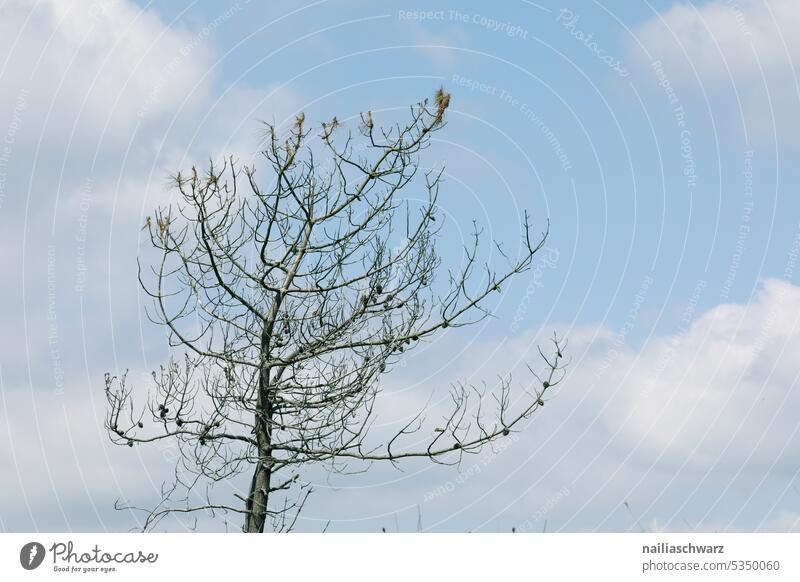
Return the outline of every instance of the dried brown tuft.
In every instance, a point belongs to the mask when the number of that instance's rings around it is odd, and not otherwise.
[[[437,112],[436,115],[437,121],[441,122],[445,111],[448,107],[450,102],[450,94],[444,91],[443,88],[439,88],[435,95],[435,100],[437,108]]]

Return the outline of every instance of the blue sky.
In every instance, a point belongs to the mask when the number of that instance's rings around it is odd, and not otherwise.
[[[535,346],[556,329],[571,340],[571,374],[559,392],[510,447],[456,471],[416,465],[330,481],[314,470],[308,476],[318,489],[299,528],[318,531],[331,518],[333,531],[415,530],[420,512],[424,528],[439,531],[543,529],[571,531],[684,530],[795,530],[800,527],[797,422],[788,411],[797,404],[797,375],[793,362],[800,290],[796,285],[800,201],[796,195],[800,92],[795,69],[800,46],[794,35],[800,12],[793,0],[720,0],[709,2],[445,2],[421,3],[313,2],[70,2],[10,0],[0,5],[0,133],[0,265],[1,425],[2,488],[12,493],[0,507],[0,529],[126,529],[137,521],[111,507],[118,496],[150,502],[169,466],[167,450],[119,450],[104,441],[102,373],[130,368],[138,378],[169,356],[162,332],[147,321],[135,274],[136,257],[145,251],[140,227],[156,205],[170,202],[167,173],[227,153],[249,160],[257,147],[259,119],[286,125],[300,110],[317,123],[336,115],[350,128],[367,108],[388,122],[441,86],[453,94],[447,125],[420,161],[426,167],[446,167],[440,207],[447,216],[442,249],[454,261],[473,218],[512,249],[517,245],[521,212],[528,208],[538,229],[551,221],[551,237],[529,273],[521,275],[493,306],[495,319],[424,347],[386,380],[387,410],[409,411],[433,390],[436,403],[450,381],[493,379],[536,359]]]

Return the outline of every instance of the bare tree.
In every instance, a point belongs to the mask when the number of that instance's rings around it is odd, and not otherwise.
[[[533,241],[526,213],[516,259],[493,243],[506,265],[498,271],[479,258],[481,232],[476,226],[458,268],[447,271],[446,281],[435,281],[443,267],[434,245],[441,223],[436,210],[442,171],[424,173],[425,200],[415,203],[400,194],[419,172],[419,153],[443,124],[450,96],[440,89],[433,100],[412,106],[408,122],[380,130],[369,113],[363,114],[357,135],[344,131],[335,117],[313,137],[301,113],[282,139],[274,126],[267,124],[263,155],[274,175],[267,189],[256,180],[256,167],[239,166],[233,158],[172,178],[181,200],[177,208],[161,208],[145,226],[159,258],[149,269],[139,269],[139,281],[155,303],[149,318],[167,328],[171,344],[181,354],[152,374],[154,385],[144,406],[137,406],[126,375],[106,375],[106,394],[111,408],[106,422],[112,441],[123,446],[172,439],[179,449],[174,481],[163,487],[161,503],[148,511],[143,530],[151,528],[170,512],[242,513],[245,532],[263,532],[268,521],[276,531],[291,530],[311,489],[299,479],[301,468],[325,462],[332,471],[345,471],[353,463],[392,462],[415,457],[453,464],[516,428],[543,403],[543,395],[563,377],[562,343],[554,335],[552,355],[542,353],[544,373],[513,393],[511,377],[503,377],[495,390],[460,384],[452,387],[451,413],[431,428],[422,411],[395,432],[370,443],[381,379],[405,352],[444,329],[474,324],[488,315],[487,298],[529,267],[548,233]],[[218,485],[244,472],[252,475],[248,495],[230,494],[230,501],[216,502]]]

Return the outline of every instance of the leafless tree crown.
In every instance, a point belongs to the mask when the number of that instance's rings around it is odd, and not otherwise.
[[[167,328],[171,344],[182,355],[154,372],[146,406],[137,405],[127,375],[106,375],[106,394],[110,405],[107,426],[114,443],[130,446],[169,439],[179,447],[174,480],[162,490],[162,502],[147,511],[143,529],[150,529],[171,512],[241,513],[245,532],[292,528],[309,491],[299,472],[305,464],[327,462],[332,470],[343,470],[351,463],[423,458],[450,464],[506,435],[543,404],[543,395],[563,377],[562,343],[554,336],[552,354],[543,354],[545,372],[513,395],[511,377],[503,378],[495,391],[461,384],[452,387],[452,411],[430,429],[422,411],[397,432],[373,442],[368,437],[375,418],[382,374],[389,372],[401,355],[445,328],[472,324],[487,316],[487,298],[528,267],[548,234],[533,238],[526,213],[522,224],[522,251],[512,258],[496,245],[505,264],[498,271],[479,259],[481,232],[476,226],[458,269],[443,272],[435,243],[442,221],[436,210],[442,171],[430,171],[419,177],[427,195],[417,204],[400,194],[418,175],[419,153],[443,125],[450,96],[440,89],[433,100],[413,106],[407,123],[379,129],[370,113],[362,114],[358,133],[347,132],[335,118],[313,133],[301,113],[284,137],[269,123],[262,153],[272,175],[268,187],[256,179],[256,167],[240,166],[233,158],[173,177],[181,203],[159,211],[144,224],[159,259],[147,269],[140,266],[140,283],[154,301],[149,318]],[[242,473],[253,474],[248,493],[217,503],[215,486]],[[422,447],[408,449],[411,434],[417,444],[427,429],[431,433]]]

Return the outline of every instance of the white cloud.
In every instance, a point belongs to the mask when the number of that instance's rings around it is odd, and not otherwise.
[[[425,526],[454,532],[468,529],[540,531],[548,519],[548,530],[661,531],[785,531],[798,528],[791,510],[797,500],[791,487],[800,457],[800,443],[795,412],[800,405],[795,354],[800,350],[800,288],[775,279],[767,280],[748,304],[721,304],[697,315],[694,321],[674,333],[654,335],[642,346],[625,345],[614,330],[604,326],[565,327],[559,331],[570,340],[568,377],[514,443],[499,454],[466,459],[460,471],[407,463],[402,474],[377,467],[362,478],[336,478],[337,491],[327,490],[322,478],[303,525],[318,530],[328,515],[335,518],[334,531],[393,528],[393,512],[399,512],[403,531],[413,531],[417,504],[421,505]],[[460,352],[457,345],[445,341],[438,362],[455,357],[445,372],[421,382],[417,391],[404,395],[406,400],[440,385],[442,377],[490,380],[511,370],[522,384],[529,379],[524,364],[538,362],[537,343],[545,346],[551,328],[490,341],[479,340]],[[414,365],[390,380],[392,385],[412,383],[427,367]],[[476,331],[463,330],[454,338],[462,343],[476,338]]]
[[[300,527],[317,532],[333,517],[332,531],[393,529],[395,511],[405,532],[415,528],[417,504],[421,507],[425,527],[454,531],[471,529],[540,531],[548,519],[548,530],[636,530],[640,526],[621,504],[629,500],[640,524],[652,531],[796,530],[795,493],[791,488],[800,454],[796,415],[800,398],[796,385],[796,354],[800,348],[800,288],[778,280],[768,280],[748,304],[719,305],[700,314],[685,329],[651,338],[641,347],[620,345],[613,330],[598,325],[562,329],[570,341],[569,377],[515,441],[498,453],[466,458],[460,472],[423,463],[404,463],[402,472],[375,465],[367,474],[328,478],[314,470],[316,490]],[[14,440],[0,439],[0,461],[11,467],[11,446],[21,463],[23,485],[31,498],[53,496],[48,467],[58,488],[57,497],[66,508],[88,498],[97,499],[104,520],[116,495],[151,490],[165,466],[157,449],[110,449],[100,426],[103,405],[89,389],[68,384],[69,403],[38,396],[35,409],[22,391],[10,402],[16,412],[10,427]],[[425,404],[430,391],[456,379],[488,380],[512,370],[523,384],[529,379],[524,364],[537,362],[536,344],[545,344],[550,328],[538,334],[528,331],[501,342],[485,340],[476,330],[462,330],[410,357],[408,366],[389,376],[379,413],[383,421],[412,414]],[[24,506],[1,516],[11,526],[25,522]],[[16,475],[9,474],[2,484],[16,498],[22,498]],[[428,360],[444,362],[455,354],[452,363],[439,369],[422,363]],[[439,399],[447,392],[439,389],[428,411],[435,416]],[[99,522],[86,515],[69,526]],[[40,428],[35,432],[34,414]]]
[[[0,101],[3,111],[8,112],[19,91],[28,90],[30,103],[26,117],[29,124],[43,124],[35,129],[47,130],[62,139],[76,132],[69,144],[74,147],[76,140],[109,140],[129,138],[132,130],[148,115],[152,118],[171,113],[194,91],[204,91],[206,87],[198,84],[211,52],[207,42],[198,42],[192,31],[169,28],[152,11],[143,11],[128,2],[116,1],[91,3],[74,0],[48,0],[36,3],[25,0],[14,0],[4,6],[4,15],[0,23],[0,49],[6,60],[1,74],[5,90]],[[33,140],[39,136],[29,125],[22,134]]]
[[[800,348],[800,287],[769,278],[747,304],[723,304],[704,311],[673,333],[652,335],[642,346],[620,344],[617,332],[604,326],[578,326],[559,330],[570,340],[569,355],[573,358],[566,380],[521,435],[521,440],[478,475],[462,480],[452,493],[425,506],[430,522],[440,521],[445,529],[459,529],[458,510],[480,499],[470,516],[491,530],[533,521],[531,529],[539,531],[548,517],[551,529],[584,530],[639,529],[622,502],[630,500],[638,519],[647,529],[746,530],[784,531],[794,526],[784,514],[796,501],[789,484],[796,478],[800,441],[795,411],[800,407],[796,355]],[[517,372],[517,378],[525,382],[524,364],[537,362],[536,343],[545,343],[552,330],[546,329],[537,334],[527,332],[502,344],[481,342],[458,356],[454,368],[466,362],[469,370],[481,369],[472,379],[491,379],[495,373]],[[455,474],[419,473],[424,494],[449,481],[459,482]],[[413,500],[403,494],[399,507]],[[556,507],[548,508],[548,501],[558,497]],[[557,495],[565,487],[569,495]]]
[[[30,173],[34,174],[33,188],[37,193],[37,207],[53,200],[55,193],[76,205],[89,177],[93,182],[93,204],[108,209],[116,198],[118,212],[138,214],[149,193],[162,203],[166,175],[180,165],[205,164],[209,155],[251,155],[257,143],[255,121],[261,117],[282,122],[302,101],[291,87],[216,86],[224,66],[224,58],[219,60],[212,33],[227,21],[246,17],[243,5],[235,4],[197,30],[166,24],[153,10],[143,10],[131,2],[120,0],[90,3],[77,0],[11,0],[0,20],[0,54],[5,55],[0,75],[4,90],[0,96],[0,132],[13,124],[15,131],[5,203],[12,204],[13,186],[26,184]],[[38,166],[29,165],[38,152]]]
[[[793,0],[715,0],[698,6],[693,3],[680,3],[634,29],[636,41],[631,41],[629,51],[642,76],[651,81],[656,79],[651,64],[659,60],[669,83],[678,88],[682,95],[700,95],[702,91],[711,99],[713,108],[721,108],[736,121],[743,118],[749,132],[756,138],[769,138],[772,134],[772,118],[781,119],[780,126],[787,120],[795,119],[798,106],[798,72],[800,68],[800,40],[796,33],[800,23],[800,4]],[[649,55],[645,55],[638,43],[644,46]]]
[[[65,386],[63,394],[41,389],[29,392],[3,386],[0,409],[4,422],[0,461],[7,470],[0,472],[0,487],[7,499],[15,500],[14,504],[6,504],[0,517],[5,527],[13,531],[38,529],[60,530],[73,528],[82,529],[89,523],[98,530],[118,520],[129,528],[136,522],[130,515],[114,515],[113,504],[116,499],[130,498],[137,501],[155,499],[163,480],[169,478],[171,467],[165,459],[165,448],[154,447],[129,449],[112,445],[103,428],[106,406],[100,381],[93,386],[75,383]]]
[[[769,279],[748,305],[720,305],[704,313],[682,333],[655,338],[639,352],[630,351],[617,363],[614,381],[619,388],[608,395],[611,400],[605,418],[609,428],[620,427],[634,443],[650,451],[673,456],[676,462],[688,461],[690,468],[707,468],[716,463],[743,465],[768,470],[774,464],[790,460],[790,468],[800,456],[800,438],[792,411],[800,408],[800,394],[795,356],[800,346],[800,288],[779,280]]]
[[[19,118],[12,158],[14,165],[2,207],[3,241],[20,240],[22,225],[5,218],[21,210],[37,141],[59,154],[36,167],[28,252],[1,255],[2,272],[17,273],[26,259],[28,291],[43,283],[45,244],[58,242],[60,342],[72,374],[63,400],[49,401],[48,385],[26,376],[24,341],[28,342],[34,376],[50,375],[43,293],[28,298],[27,324],[23,326],[19,287],[1,303],[5,338],[16,338],[0,356],[10,413],[2,411],[13,439],[0,439],[0,462],[13,467],[12,451],[17,455],[20,473],[0,475],[0,486],[14,498],[59,499],[67,508],[94,498],[103,517],[118,491],[116,475],[127,490],[149,487],[150,456],[139,462],[138,451],[108,449],[97,412],[104,406],[84,383],[86,357],[96,390],[112,344],[123,336],[130,346],[118,346],[120,366],[138,366],[132,334],[134,277],[120,277],[133,265],[141,213],[161,199],[165,171],[211,154],[248,153],[254,118],[289,116],[301,100],[286,87],[268,99],[270,90],[232,89],[218,102],[213,89],[214,46],[196,31],[170,28],[152,12],[142,12],[127,2],[111,2],[97,15],[93,4],[50,0],[36,4],[17,0],[3,6],[0,42],[6,65],[0,72],[0,133],[5,132],[18,109]],[[392,481],[353,491],[353,502],[344,507],[342,495],[321,493],[316,505],[322,518],[335,505],[343,516],[358,516],[367,496],[386,511],[412,506],[445,482],[455,482],[455,492],[424,505],[426,523],[457,530],[476,515],[493,529],[507,513],[509,525],[539,516],[565,485],[571,491],[547,511],[552,529],[620,528],[611,518],[627,496],[638,499],[635,506],[667,527],[688,495],[701,508],[698,516],[744,473],[791,479],[800,453],[793,412],[799,406],[793,357],[800,347],[796,331],[800,309],[800,288],[771,279],[749,305],[721,305],[699,316],[686,331],[654,338],[641,348],[615,346],[613,331],[599,325],[565,329],[574,358],[568,380],[516,444],[476,474],[460,481],[451,471],[425,468],[401,476],[379,472],[369,479]],[[477,382],[536,361],[535,336],[530,332],[501,345],[483,340],[462,350],[454,366],[421,366],[414,392],[396,384],[390,407],[395,414],[408,414],[426,403],[429,389],[469,375]],[[727,73],[706,44],[697,14],[691,7],[676,7],[664,15],[707,82],[725,80]],[[67,290],[74,284],[78,198],[90,175],[94,181],[88,227],[91,283],[84,297],[91,320],[79,322],[76,297]],[[736,44],[738,20],[731,21],[729,4],[716,3],[701,9],[729,58],[737,84],[748,85],[759,71]],[[786,58],[763,3],[741,2],[753,40],[771,76],[786,75]],[[654,21],[639,32],[676,81],[693,82],[680,48],[664,25]],[[58,222],[58,241],[48,239],[53,192],[74,199]],[[776,19],[794,29],[799,11],[792,2],[776,1],[769,5]],[[113,262],[106,251],[110,200],[119,198],[115,225]],[[31,529],[21,506],[0,515],[8,528]],[[444,341],[419,360],[445,362],[459,349]],[[794,516],[779,506],[767,527],[796,527]],[[99,143],[104,157],[91,174],[88,165]],[[83,514],[60,527],[100,522]],[[80,161],[61,168],[64,148]],[[728,514],[712,522],[722,528],[735,516]],[[798,41],[787,38],[790,56],[798,53]],[[84,355],[81,322],[88,328]],[[681,494],[669,496],[668,482]],[[16,107],[24,90],[25,108]],[[748,490],[736,499],[746,504]],[[32,399],[28,387],[41,391]]]
[[[109,447],[102,430],[102,373],[113,366],[139,368],[165,344],[159,330],[145,325],[143,338],[137,333],[145,315],[137,310],[136,257],[140,241],[141,216],[170,200],[165,188],[166,172],[221,154],[250,155],[257,138],[253,120],[274,117],[279,124],[302,101],[291,87],[218,87],[224,62],[215,51],[213,29],[228,19],[243,18],[246,4],[236,4],[197,30],[167,24],[153,10],[143,10],[130,1],[14,0],[4,3],[0,20],[0,135],[0,241],[6,242],[0,264],[9,284],[0,287],[1,336],[0,369],[7,409],[0,408],[0,424],[12,434],[0,444],[0,464],[14,468],[12,452],[17,455],[18,471],[3,472],[0,487],[20,504],[3,507],[0,528],[33,530],[22,496],[40,502],[35,526],[51,530],[71,527],[100,529],[114,517],[113,500],[121,491],[147,494],[149,482],[147,467],[159,467],[158,454],[141,449],[147,461],[139,461],[138,454]],[[55,250],[53,301],[56,312],[52,321],[48,315],[47,262],[51,247]],[[64,395],[52,398],[55,357],[64,368]],[[80,293],[75,289],[78,273],[85,267],[85,283]],[[57,339],[48,343],[55,324]],[[101,515],[93,514],[92,501]]]
[[[728,74],[758,78],[761,70],[782,74],[792,74],[787,68],[800,57],[800,39],[793,33],[800,24],[800,5],[792,0],[774,0],[768,3],[761,0],[715,0],[699,7],[693,4],[677,4],[664,13],[640,26],[635,33],[651,52],[653,58],[680,64],[684,75],[691,77],[693,67],[704,80],[718,80],[727,78]]]

